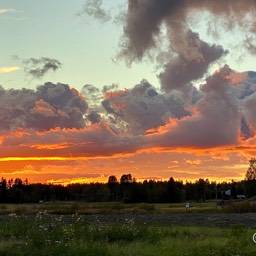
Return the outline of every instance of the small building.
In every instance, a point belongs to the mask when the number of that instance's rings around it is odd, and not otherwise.
[[[238,196],[237,194],[237,199],[241,199],[239,200],[244,199],[245,199],[245,195],[241,194],[239,194]]]

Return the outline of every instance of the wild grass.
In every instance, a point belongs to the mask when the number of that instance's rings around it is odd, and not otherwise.
[[[225,228],[189,226],[175,226],[153,225],[145,223],[137,224],[132,218],[126,219],[121,223],[103,223],[96,219],[94,222],[89,222],[82,216],[78,214],[68,215],[51,215],[44,211],[32,215],[18,215],[14,213],[7,216],[0,216],[0,255],[11,256],[23,256],[27,255],[44,256],[48,255],[61,256],[83,255],[112,256],[120,255],[127,256],[139,255],[144,256],[158,255],[165,256],[205,255],[228,256],[254,256],[256,252],[256,244],[252,241],[252,237],[256,230],[248,229],[242,226],[233,226],[229,228]]]
[[[222,207],[223,212],[228,213],[243,213],[252,212],[256,212],[256,208],[255,204],[251,203],[247,200],[243,200],[243,201],[232,202],[229,204]]]
[[[184,203],[174,204],[127,204],[116,202],[95,203],[77,202],[54,202],[50,203],[28,204],[2,204],[0,207],[0,215],[4,215],[12,213],[21,214],[35,214],[41,211],[46,211],[51,214],[62,214],[67,215],[72,214],[78,212],[85,215],[90,214],[128,214],[132,213],[141,214],[151,213],[162,214],[178,214],[186,212],[185,205]],[[187,213],[197,213],[220,212],[222,211],[220,207],[216,208],[215,202],[207,202],[201,203],[195,202],[191,202]]]

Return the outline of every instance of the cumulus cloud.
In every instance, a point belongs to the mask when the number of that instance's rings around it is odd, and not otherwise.
[[[190,87],[190,82],[197,79],[202,78],[211,63],[212,63],[218,59],[226,53],[221,46],[212,45],[211,46],[204,42],[199,39],[199,35],[189,30],[186,35],[185,39],[187,44],[186,48],[190,50],[190,55],[182,51],[178,53],[177,57],[171,59],[164,67],[164,72],[160,73],[159,77],[163,90],[167,92],[174,89],[179,90],[187,91]]]
[[[117,124],[122,123],[122,130],[125,126],[127,130],[133,134],[143,134],[146,130],[158,127],[159,126],[164,125],[166,121],[169,117],[174,118],[180,118],[191,114],[185,110],[181,103],[172,95],[165,95],[161,94],[150,84],[146,80],[142,80],[140,84],[135,85],[132,89],[128,90],[114,92],[105,94],[105,99],[102,104],[106,111],[114,117]]]
[[[255,85],[255,73],[237,73],[226,65],[211,76],[209,76],[199,90],[193,89],[194,100],[189,109],[185,108],[184,104],[175,93],[164,94],[160,92],[145,80],[128,90],[111,90],[112,86],[99,90],[90,85],[83,88],[84,95],[99,102],[91,109],[84,97],[75,90],[64,84],[57,84],[47,83],[34,90],[25,89],[17,90],[0,90],[0,128],[2,132],[0,139],[1,151],[1,157],[60,157],[65,158],[71,157],[75,158],[92,157],[108,157],[126,154],[131,154],[145,150],[161,149],[170,151],[191,149],[208,150],[212,148],[228,148],[248,146],[254,138],[254,132],[256,125],[254,110],[256,106],[256,91],[248,84]]]
[[[100,89],[90,84],[87,84],[83,86],[81,90],[81,94],[85,97],[86,97],[86,99],[89,104],[91,109],[95,110],[95,108],[98,108],[98,104],[99,106],[102,99],[102,93]]]
[[[47,130],[58,127],[65,128],[83,128],[85,124],[84,116],[88,108],[88,106],[85,100],[75,89],[71,89],[67,84],[60,84],[46,83],[35,90],[25,89],[11,89],[5,90],[4,88],[0,87],[0,130],[14,130],[20,128],[42,130]]]
[[[107,156],[112,156],[122,154],[127,154],[136,152],[144,143],[142,143],[143,137],[118,136],[110,129],[106,123],[102,122],[102,123],[94,125],[90,127],[82,129],[63,129],[57,128],[51,131],[37,132],[32,130],[28,131],[21,131],[18,133],[6,133],[0,143],[2,149],[0,157],[13,157],[17,156],[28,157],[63,157],[61,158],[70,157],[94,157],[98,156],[102,157]]]
[[[87,102],[89,107],[87,116],[86,117],[90,124],[95,124],[101,122],[102,120],[106,120],[107,119],[102,117],[105,116],[104,110],[101,104],[101,103],[103,99],[103,94],[106,87],[105,87],[101,90],[93,85],[87,84],[86,86],[85,84],[81,90],[81,94],[85,97],[86,101]]]
[[[87,116],[87,118],[92,124],[99,123],[102,119],[101,115],[97,112],[95,111],[91,111]]]
[[[154,1],[154,0],[145,1],[141,0],[129,0],[123,35],[120,42],[120,49],[118,57],[123,59],[129,64],[136,62],[142,61],[145,56],[150,55],[152,61],[152,51],[157,53],[156,61],[160,61],[159,66],[161,70],[158,76],[161,86],[162,91],[165,96],[170,94],[174,95],[179,90],[182,94],[181,98],[182,106],[186,109],[193,108],[193,104],[203,97],[202,94],[208,95],[205,91],[196,91],[191,83],[208,75],[209,67],[223,57],[229,53],[222,46],[208,43],[201,40],[198,34],[192,31],[200,21],[202,23],[201,14],[207,15],[215,21],[213,22],[205,21],[209,33],[214,30],[215,36],[221,37],[216,28],[217,23],[221,25],[220,31],[234,31],[237,26],[248,31],[242,47],[253,55],[255,51],[254,36],[256,22],[255,17],[256,6],[255,1],[251,0],[247,1],[240,0],[236,1],[229,0],[224,2],[219,0],[217,1],[186,0],[182,1],[178,0],[173,1],[165,0]],[[231,72],[225,79],[233,79],[227,83],[238,84],[237,89],[229,88],[229,92],[240,99],[246,96],[245,93],[249,93],[248,87],[244,82],[246,79],[246,74]],[[118,112],[108,98],[104,103],[105,109],[110,113],[124,117],[125,115],[119,109]],[[241,123],[242,130],[248,134],[249,130],[245,128],[248,123],[246,115],[245,118]],[[164,48],[164,52],[161,46],[162,37],[166,39]],[[157,122],[155,117],[155,122],[161,125],[161,122]],[[158,125],[152,125],[153,128]],[[239,107],[240,111],[244,111]]]
[[[255,133],[253,129],[252,128],[252,123],[250,127],[248,123],[248,122],[245,117],[246,116],[242,116],[241,119],[241,139],[243,140],[247,140],[253,137],[254,137]]]
[[[247,97],[244,101],[244,113],[246,118],[253,129],[254,131],[256,128],[256,118],[255,114],[256,100],[256,92],[254,92],[254,93]]]
[[[129,0],[123,36],[120,41],[120,50],[117,57],[123,59],[129,64],[142,61],[145,56],[150,56],[151,61],[155,59],[160,70],[158,76],[161,86],[162,91],[167,94],[179,90],[182,94],[182,100],[187,108],[194,101],[193,88],[192,83],[208,75],[209,68],[215,63],[226,56],[229,52],[219,45],[210,44],[201,40],[199,35],[191,30],[203,19],[200,19],[202,13],[206,14],[214,20],[214,22],[205,21],[208,31],[216,30],[215,36],[222,37],[215,28],[217,21],[221,26],[221,31],[232,30],[238,26],[248,31],[242,47],[253,55],[255,51],[254,34],[255,26],[256,22],[254,13],[256,9],[255,1],[251,0],[247,1],[224,1],[178,0],[173,1],[165,0],[161,0],[157,1]]]
[[[238,101],[231,93],[231,89],[232,85],[227,81],[226,76],[229,74],[230,70],[226,65],[217,73],[208,78],[206,82],[202,87],[202,91],[206,94],[203,98],[196,103],[193,115],[182,119],[179,121],[174,121],[167,124],[165,128],[157,131],[157,135],[150,135],[158,141],[158,144],[161,140],[162,147],[184,147],[207,148],[216,147],[226,145],[236,145],[239,141],[241,120]]]
[[[169,94],[164,94],[158,91],[155,87],[145,80],[142,80],[141,83],[136,85],[130,89],[119,90],[117,85],[114,84],[105,86],[100,90],[92,85],[85,85],[80,92],[84,95],[89,106],[87,120],[93,124],[102,121],[107,122],[112,130],[118,134],[134,134],[132,135],[144,134],[149,129],[155,128],[161,125],[164,125],[169,118],[180,118],[187,115],[190,115],[190,111],[186,110],[181,98],[177,93]],[[191,92],[193,100],[192,105],[202,97],[202,93],[193,86]]]

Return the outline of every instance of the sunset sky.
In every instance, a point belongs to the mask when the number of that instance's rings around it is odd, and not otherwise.
[[[119,177],[125,173],[130,173],[138,180],[151,179],[162,180],[171,178],[186,180],[205,178],[215,181],[244,180],[249,158],[256,156],[256,72],[255,67],[256,45],[256,4],[254,0],[204,0],[121,0],[117,1],[103,0],[43,0],[0,0],[0,86],[0,175],[7,179],[19,177],[34,182],[62,183],[79,182],[107,182],[109,174]]]

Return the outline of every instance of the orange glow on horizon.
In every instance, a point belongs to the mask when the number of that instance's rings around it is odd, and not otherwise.
[[[70,159],[71,158],[61,157],[2,157],[4,158],[0,158],[0,162],[4,162],[21,161],[65,161]]]
[[[136,142],[134,147],[128,147],[135,141],[133,137],[123,136],[114,134],[107,124],[103,122],[92,126],[81,129],[66,129],[56,128],[49,131],[32,131],[20,129],[0,137],[0,141],[2,144],[2,157],[0,157],[0,176],[8,178],[17,178],[19,175],[22,179],[27,178],[33,182],[60,184],[64,185],[76,183],[86,183],[97,182],[106,183],[108,180],[108,175],[113,175],[118,176],[123,173],[132,173],[138,182],[151,179],[154,180],[167,180],[172,176],[175,180],[194,181],[203,178],[218,182],[236,180],[243,180],[246,169],[246,165],[242,166],[244,162],[256,153],[255,138],[252,138],[246,141],[239,141],[238,144],[215,147],[207,147],[203,148],[198,145],[193,146],[171,146],[163,141],[161,135],[167,133],[178,125],[178,120],[172,120],[164,126],[154,129],[148,130],[146,135],[136,137],[141,144]],[[103,142],[92,139],[92,144],[88,138],[84,141],[80,140],[88,132],[93,134],[92,138],[96,138],[104,131]],[[240,163],[232,158],[232,154],[239,157]],[[95,177],[91,178],[92,174],[97,176],[100,172],[104,174],[99,177]],[[171,156],[162,160],[161,155],[169,155]],[[115,142],[120,140],[123,144],[116,146]],[[160,138],[160,143],[156,144],[154,140]],[[148,155],[143,159],[141,161],[141,155]],[[154,145],[163,145],[158,147]],[[11,139],[5,141],[6,138]]]
[[[65,149],[71,147],[77,146],[77,144],[73,143],[61,143],[57,144],[40,144],[42,145],[36,144],[31,146],[31,148],[40,149],[56,150],[57,149]],[[92,144],[88,142],[89,143],[80,143],[79,146],[84,145],[82,146]]]
[[[65,186],[75,184],[81,184],[100,183],[104,184],[108,183],[108,177],[98,177],[96,178],[80,178],[68,179],[62,178],[64,179],[51,179],[47,180],[44,184],[48,184],[61,185]],[[189,182],[193,183],[199,180],[200,179],[208,180],[210,182],[208,183],[214,182],[218,183],[227,182],[231,182],[233,181],[238,182],[244,180],[244,176],[237,176],[239,177],[229,178],[230,179],[212,177],[204,178],[177,178],[173,177],[175,181],[180,181],[184,184],[189,183]],[[163,182],[167,182],[170,178],[170,177],[166,178],[148,179],[139,178],[136,178],[136,182],[141,183],[145,181]]]

